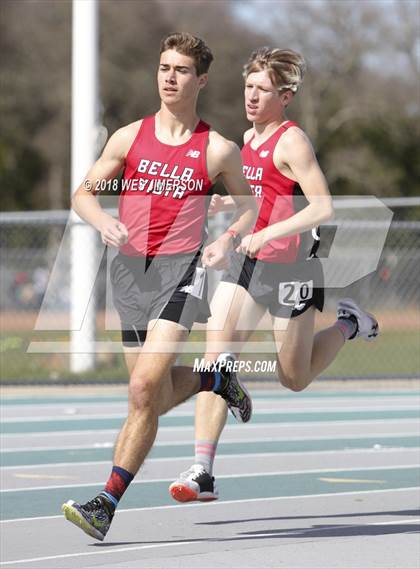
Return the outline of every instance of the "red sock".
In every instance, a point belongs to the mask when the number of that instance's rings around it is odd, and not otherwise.
[[[116,507],[118,503],[134,477],[134,475],[120,467],[114,466],[111,473],[110,477],[104,489],[101,493],[104,496]]]

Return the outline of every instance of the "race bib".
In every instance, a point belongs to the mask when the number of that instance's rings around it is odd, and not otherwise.
[[[206,274],[206,269],[198,267],[195,270],[194,281],[189,285],[183,287],[179,290],[191,295],[201,300],[203,296]]]
[[[308,300],[313,297],[313,280],[308,281],[293,281],[280,283],[279,288],[279,294],[278,298],[280,304],[297,309],[298,310],[302,308]]]

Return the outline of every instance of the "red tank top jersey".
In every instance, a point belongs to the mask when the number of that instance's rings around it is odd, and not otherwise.
[[[255,233],[274,223],[287,219],[296,213],[295,197],[303,194],[298,183],[282,174],[276,167],[273,161],[273,155],[277,143],[286,130],[292,126],[297,126],[296,122],[288,121],[282,125],[263,143],[256,150],[251,147],[252,137],[243,147],[241,153],[243,161],[244,174],[250,185],[253,193],[259,203],[259,215],[253,231]],[[270,241],[257,253],[257,259],[264,261],[276,263],[291,263],[309,256],[311,252],[311,246],[308,246],[307,239],[301,235],[294,235]],[[299,204],[298,209],[302,209],[303,204]],[[299,200],[305,200],[302,196]]]
[[[206,155],[210,126],[201,120],[187,143],[176,145],[169,145],[158,141],[155,132],[155,115],[143,119],[141,126],[126,158],[119,204],[119,219],[128,229],[128,242],[119,249],[121,253],[128,256],[167,255],[186,253],[198,250],[204,238],[206,206],[204,197],[212,185],[207,172]]]

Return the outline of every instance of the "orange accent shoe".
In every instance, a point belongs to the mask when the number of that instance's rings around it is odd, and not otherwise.
[[[210,476],[201,464],[193,464],[189,470],[180,474],[179,478],[170,485],[169,492],[173,499],[182,503],[198,501],[204,502],[218,500],[218,491],[216,486],[214,477]]]

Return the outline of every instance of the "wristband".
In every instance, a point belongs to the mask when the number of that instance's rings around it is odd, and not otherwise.
[[[234,249],[236,249],[240,244],[242,239],[241,238],[240,234],[233,230],[227,230],[225,233],[230,235],[232,239],[233,250]]]

